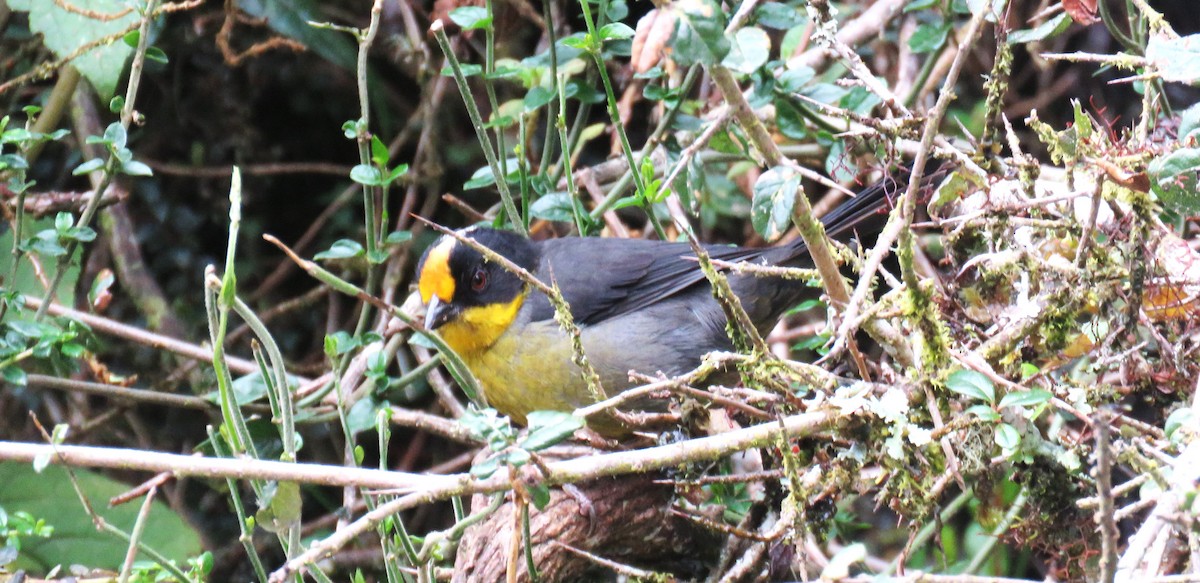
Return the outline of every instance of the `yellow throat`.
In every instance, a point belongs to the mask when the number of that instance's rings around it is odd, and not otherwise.
[[[527,292],[523,292],[510,302],[464,308],[459,317],[446,323],[437,330],[444,340],[461,356],[469,360],[474,356],[492,346],[510,327],[523,303]]]

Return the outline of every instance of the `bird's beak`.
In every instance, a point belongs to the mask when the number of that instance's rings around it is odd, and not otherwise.
[[[452,319],[457,311],[452,305],[442,302],[437,295],[433,295],[427,305],[425,317],[425,326],[431,330],[435,329],[443,325]]]

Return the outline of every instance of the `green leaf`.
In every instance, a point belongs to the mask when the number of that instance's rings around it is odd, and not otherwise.
[[[70,227],[61,234],[63,239],[86,243],[95,240],[96,234],[94,230],[89,227]]]
[[[157,47],[151,46],[146,49],[145,56],[147,60],[158,63],[163,65],[168,64],[169,60],[165,52]]]
[[[809,132],[807,125],[808,121],[799,108],[788,98],[778,95],[774,101],[776,112],[776,124],[778,129],[784,136],[797,140],[803,140],[808,138]]]
[[[48,257],[58,257],[66,253],[66,249],[59,242],[57,232],[47,229],[40,232],[32,238],[27,240],[20,245],[21,249],[27,251],[33,251]]]
[[[769,58],[771,47],[771,41],[766,32],[760,28],[754,27],[748,27],[737,30],[730,50],[723,60],[722,65],[732,70],[747,75],[751,74],[765,64]]]
[[[41,34],[43,43],[59,58],[67,57],[77,50],[102,38],[128,29],[138,21],[140,16],[137,10],[129,10],[125,0],[72,0],[69,4],[77,10],[66,10],[53,0],[20,0],[8,2],[11,9],[29,12],[29,27],[32,32]],[[71,63],[93,86],[103,101],[108,101],[113,95],[118,84],[121,80],[124,66],[134,51],[124,42],[113,42],[92,48]],[[80,12],[88,12],[114,16],[120,14],[119,18],[99,21]]]
[[[625,19],[629,13],[629,9],[627,3],[623,0],[611,0],[607,5],[607,9],[605,14],[609,21],[620,21]]]
[[[1180,113],[1180,122],[1178,133],[1180,140],[1184,145],[1191,146],[1199,145],[1200,139],[1197,135],[1198,130],[1200,130],[1200,103],[1197,103]]]
[[[768,170],[758,177],[754,185],[751,209],[751,220],[756,231],[769,241],[773,241],[782,236],[789,226],[797,192],[801,185],[801,178],[793,169],[783,166],[778,166]]]
[[[903,12],[910,12],[930,8],[936,6],[940,0],[912,0],[905,5]]]
[[[356,120],[348,120],[343,123],[341,127],[344,137],[351,140],[356,139],[360,131],[365,131],[365,125],[362,119]]]
[[[317,260],[336,259],[344,259],[356,257],[364,254],[364,250],[361,244],[355,241],[347,239],[340,239],[333,244],[328,250],[317,253],[313,258]]]
[[[848,90],[831,83],[821,83],[807,87],[802,93],[809,98],[822,103],[833,105],[837,104],[848,92]]]
[[[565,84],[564,95],[569,99],[574,99],[586,104],[597,104],[603,102],[606,97],[604,93],[597,88],[581,79],[572,78]]]
[[[385,238],[384,243],[388,245],[395,245],[407,242],[412,239],[412,231],[404,230],[390,232]]]
[[[1164,156],[1152,160],[1147,167],[1147,172],[1151,179],[1151,189],[1166,208],[1183,215],[1191,215],[1200,212],[1200,186],[1197,174],[1200,170],[1200,148],[1181,148]]]
[[[487,11],[485,7],[477,6],[464,6],[452,10],[449,14],[450,19],[465,30],[483,29],[492,23],[492,19],[488,17]]]
[[[10,571],[22,569],[43,573],[57,565],[83,564],[93,568],[119,570],[128,546],[127,541],[113,535],[98,531],[80,504],[66,472],[60,466],[51,466],[39,475],[28,464],[0,463],[0,504],[10,515],[19,511],[28,513],[54,527],[54,535],[46,539],[22,539],[19,559],[9,567]],[[169,558],[181,564],[189,557],[202,550],[199,537],[184,520],[170,511],[163,503],[156,501],[152,506],[142,539]],[[130,486],[83,469],[75,469],[81,489],[93,500],[105,500],[128,491]],[[141,503],[132,503],[112,508],[98,505],[94,508],[106,521],[127,532],[131,531]]]
[[[361,346],[362,344],[361,340],[351,335],[345,331],[338,331],[325,337],[326,353],[335,356],[343,355]]]
[[[25,386],[27,383],[27,373],[16,364],[4,367],[0,372],[0,376],[7,382],[16,386]]]
[[[853,86],[840,101],[842,107],[861,115],[868,116],[870,112],[877,104],[881,103],[882,99],[873,92],[861,86]],[[886,85],[886,81],[881,79],[880,82]]]
[[[153,176],[153,171],[148,165],[142,162],[134,160],[131,160],[122,164],[121,173],[132,176]]]
[[[1165,422],[1164,429],[1167,438],[1173,440],[1177,431],[1182,428],[1190,428],[1194,434],[1200,426],[1200,416],[1197,416],[1195,409],[1185,407],[1177,409],[1170,414]]]
[[[1065,12],[1031,29],[1022,29],[1009,34],[1007,40],[1009,44],[1022,44],[1040,41],[1058,36],[1067,30],[1073,22]]]
[[[825,160],[825,169],[832,179],[838,182],[846,182],[852,179],[857,175],[858,169],[853,158],[846,151],[846,145],[844,140],[836,139],[832,144]]]
[[[517,445],[529,451],[538,451],[559,443],[572,435],[585,425],[584,421],[570,413],[555,411],[533,411],[527,417],[529,432]]]
[[[232,395],[235,403],[240,406],[255,402],[265,397],[268,390],[267,384],[258,371],[236,378],[231,385]],[[213,390],[204,396],[215,403],[220,404],[219,390]]]
[[[948,23],[937,22],[935,23],[923,23],[915,30],[909,40],[909,47],[915,53],[919,54],[931,52],[938,49],[945,43],[952,26]]]
[[[119,122],[113,122],[106,127],[103,138],[104,143],[108,144],[115,150],[119,150],[124,149],[127,143],[127,132],[124,126]]]
[[[504,116],[495,117],[484,123],[483,127],[487,129],[492,129],[499,128],[501,129],[515,126],[517,121],[515,117],[506,115]]]
[[[390,403],[377,401],[371,394],[355,402],[346,415],[346,430],[353,435],[376,428],[375,421],[377,413],[383,408],[390,407]]]
[[[1011,455],[1019,449],[1021,442],[1021,436],[1017,429],[1006,423],[1002,423],[997,428],[994,438],[995,443],[1003,449],[1006,456]]]
[[[531,501],[536,509],[540,511],[545,509],[550,501],[550,488],[543,483],[526,484],[526,488],[530,495]]]
[[[674,61],[685,67],[694,64],[710,65],[719,63],[730,50],[731,43],[724,33],[726,22],[726,14],[714,0],[696,0],[687,3],[685,8],[679,11],[679,20],[670,44]]]
[[[677,96],[677,92],[657,84],[647,84],[643,91],[643,96],[652,101],[662,101]]]
[[[376,166],[369,164],[358,164],[351,169],[350,178],[357,183],[369,186],[382,186],[384,183],[382,172]]]
[[[791,93],[798,93],[810,81],[815,77],[815,71],[810,67],[802,65],[794,68],[790,68],[781,74],[777,81],[780,88],[784,91]]]
[[[63,211],[56,214],[54,221],[55,230],[61,233],[66,231],[71,228],[74,223],[74,217],[68,212]]]
[[[463,190],[470,190],[482,188],[490,185],[495,184],[495,178],[490,166],[484,166],[475,171],[472,176],[463,186]]]
[[[484,68],[480,65],[472,64],[463,64],[459,66],[464,77],[469,77],[482,74]],[[450,66],[446,66],[440,71],[440,75],[450,77],[454,75],[453,70]]]
[[[767,2],[758,6],[755,10],[755,20],[761,26],[781,30],[786,30],[806,24],[808,20],[805,14],[793,7],[779,2]]]
[[[982,420],[990,422],[996,422],[1000,421],[1000,416],[990,405],[978,404],[970,407],[964,412],[969,415],[974,415]]]
[[[947,379],[946,386],[950,390],[967,397],[985,401],[990,404],[995,402],[994,384],[987,376],[973,370],[959,369],[952,373]]]
[[[591,36],[589,34],[582,32],[578,32],[563,38],[560,42],[564,45],[571,48],[586,52],[591,50],[592,42]]]
[[[566,222],[573,221],[574,216],[571,195],[567,192],[553,192],[540,197],[530,205],[530,213],[533,217],[549,221]]]
[[[525,96],[523,102],[523,107],[526,112],[531,112],[548,104],[556,97],[557,93],[556,89],[549,87],[542,86],[532,87]]]
[[[390,156],[387,146],[381,141],[377,135],[373,135],[370,141],[371,161],[376,166],[380,168],[385,168],[388,164]]]
[[[356,68],[357,46],[350,35],[335,31],[316,27],[311,23],[330,18],[319,0],[239,0],[238,8],[253,17],[260,19],[273,31],[297,41],[308,49],[330,62],[352,73]],[[371,73],[369,81],[372,86],[377,86],[378,79]]]
[[[77,176],[90,173],[90,172],[98,170],[104,167],[105,161],[100,158],[94,158],[77,166],[72,172],[73,175]]]
[[[1165,81],[1176,82],[1194,85],[1200,85],[1200,33],[1187,36],[1175,38],[1167,38],[1161,35],[1152,35],[1146,47],[1146,58],[1154,67]]]
[[[256,512],[255,519],[258,526],[269,532],[276,533],[286,532],[291,526],[300,523],[302,502],[299,485],[294,482],[271,482],[275,487],[273,493],[266,504]]]
[[[1034,388],[1027,391],[1011,392],[1005,395],[1000,401],[999,408],[1003,409],[1007,407],[1030,407],[1043,404],[1049,402],[1053,396],[1049,391]]]
[[[598,35],[601,40],[616,40],[632,38],[634,35],[634,30],[624,23],[618,22],[614,22],[605,25],[598,30]]]
[[[470,470],[470,474],[474,477],[480,479],[485,479],[491,476],[499,469],[500,461],[500,456],[496,455],[492,455],[481,462],[475,463]]]

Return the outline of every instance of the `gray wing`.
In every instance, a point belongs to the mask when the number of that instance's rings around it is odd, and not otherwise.
[[[593,325],[658,303],[706,281],[689,244],[633,239],[599,238],[564,238],[544,241],[539,274],[546,283],[556,283],[569,305],[575,321],[581,325]],[[712,257],[728,261],[752,260],[761,256],[764,249],[713,246],[708,249]],[[536,293],[529,299],[533,321],[553,318],[553,312],[548,300],[542,294]]]

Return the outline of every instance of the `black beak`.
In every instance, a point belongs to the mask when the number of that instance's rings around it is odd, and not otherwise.
[[[445,324],[451,320],[458,314],[458,308],[450,304],[444,303],[435,295],[431,297],[427,306],[425,318],[425,324],[426,328],[433,330]]]

